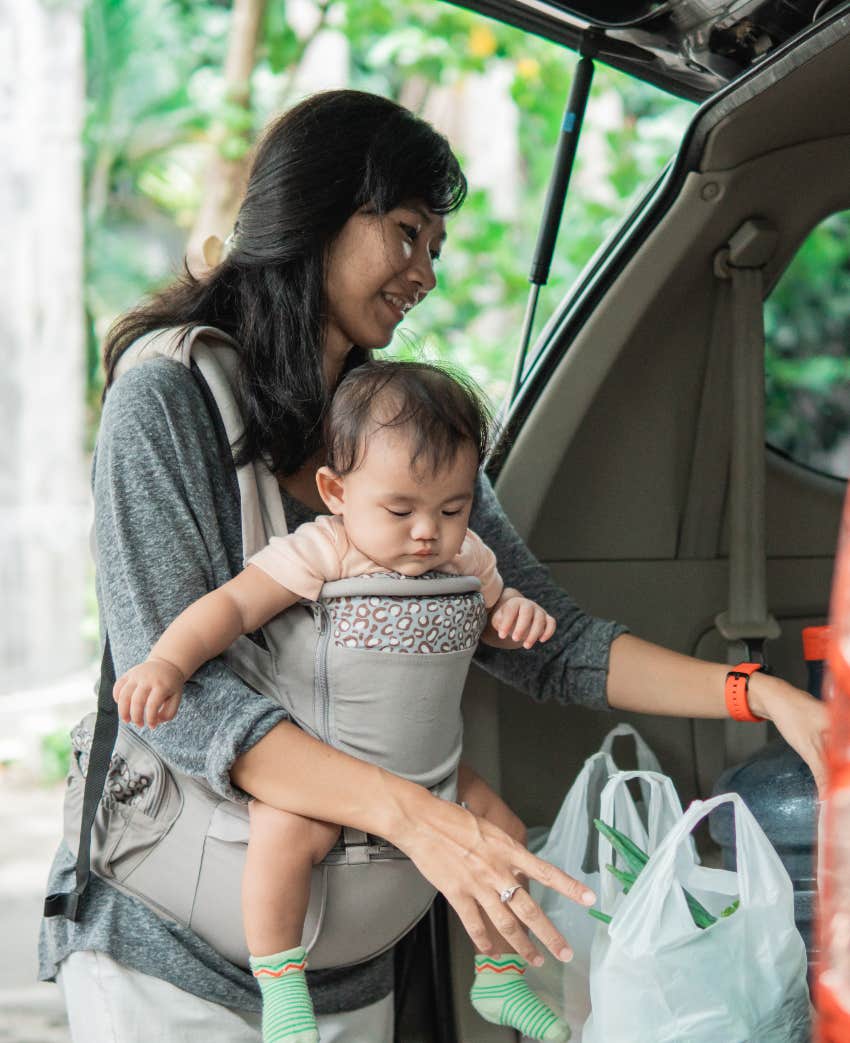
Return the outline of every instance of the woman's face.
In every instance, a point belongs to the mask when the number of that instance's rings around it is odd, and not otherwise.
[[[431,212],[422,203],[414,201],[399,206],[383,215],[378,215],[366,208],[359,210],[346,222],[329,251],[326,284],[328,309],[325,351],[330,360],[340,363],[354,343],[366,349],[386,347],[407,312],[435,286],[434,266],[446,235],[444,218]]]

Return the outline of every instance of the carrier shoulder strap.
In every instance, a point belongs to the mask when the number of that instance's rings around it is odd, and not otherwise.
[[[123,354],[116,369],[117,378],[146,360],[157,357],[171,358],[189,367],[195,362],[215,401],[231,448],[238,443],[244,429],[237,398],[238,346],[228,335],[212,327],[196,327],[192,329],[167,329],[142,337]],[[115,673],[108,632],[105,639],[97,697],[97,712],[85,783],[76,869],[76,884],[72,891],[48,895],[44,904],[44,917],[61,915],[73,921],[78,920],[81,900],[91,875],[90,857],[91,833],[108,774],[119,725],[117,707],[112,697]],[[270,535],[286,535],[287,529],[279,488],[274,477],[261,460],[237,469],[241,505],[243,561],[266,544]]]
[[[80,901],[87,888],[91,873],[90,862],[91,833],[97,809],[103,793],[118,728],[118,718],[117,707],[112,697],[115,675],[109,639],[107,634],[103,652],[98,690],[98,703],[95,727],[89,757],[82,808],[79,845],[76,866],[76,882],[73,891],[49,894],[44,902],[44,917],[61,915],[73,921],[78,921]]]
[[[190,329],[174,328],[156,331],[138,340],[121,357],[116,368],[117,377],[140,363],[155,357],[171,358],[190,368],[194,362],[208,387],[218,409],[231,449],[237,446],[244,432],[244,424],[238,402],[239,347],[236,341],[223,331],[211,326],[198,326]],[[237,468],[241,507],[243,563],[267,544],[270,537],[287,535],[287,528],[280,491],[276,478],[262,459]]]

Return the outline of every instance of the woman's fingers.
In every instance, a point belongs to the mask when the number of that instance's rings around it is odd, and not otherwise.
[[[509,905],[518,918],[529,928],[546,948],[562,961],[569,961],[572,957],[573,953],[567,941],[541,910],[523,886],[511,898]]]
[[[476,949],[483,953],[497,952],[498,948],[494,947],[491,930],[479,904],[468,895],[454,895],[447,892],[445,896],[449,903],[455,911]]]
[[[497,931],[505,943],[533,963],[539,959],[539,952],[528,936],[528,927],[559,960],[570,959],[570,946],[523,886],[515,891],[508,902],[501,902],[501,894],[519,882],[520,875],[534,879],[585,906],[592,905],[596,899],[592,891],[557,868],[533,855],[497,825],[451,803],[428,796],[423,805],[421,796],[416,794],[412,830],[400,839],[399,845],[411,858],[426,878],[443,893],[460,917],[474,944],[486,953],[494,951],[481,917],[482,912],[492,921],[491,936]]]
[[[596,901],[593,892],[550,864],[538,859],[518,844],[512,844],[510,876],[506,877],[496,870],[493,858],[485,861],[482,851],[471,857],[474,878],[477,885],[475,897],[499,934],[512,947],[531,963],[540,963],[540,953],[529,938],[526,928],[530,928],[542,944],[560,961],[572,959],[572,952],[567,941],[546,916],[525,887],[526,874],[549,884],[569,897],[588,905]],[[517,876],[523,881],[507,902],[502,902],[500,894],[518,884]]]
[[[520,849],[516,857],[516,867],[529,878],[534,879],[545,886],[557,891],[578,904],[585,906],[592,906],[596,900],[596,896],[593,891],[550,863],[546,862],[524,849]]]
[[[532,965],[539,966],[543,964],[543,957],[530,939],[519,918],[524,911],[527,915],[529,910],[523,908],[522,894],[532,908],[539,909],[528,894],[521,889],[515,892],[510,902],[501,902],[500,893],[495,892],[484,897],[481,904],[496,932],[505,940],[509,949],[513,949]],[[512,883],[505,886],[512,887]]]

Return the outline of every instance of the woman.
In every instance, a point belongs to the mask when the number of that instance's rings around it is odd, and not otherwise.
[[[436,286],[434,267],[445,239],[445,217],[462,204],[467,185],[446,140],[389,100],[344,90],[310,98],[272,125],[258,151],[228,255],[207,277],[185,278],[118,323],[106,346],[107,388],[94,472],[99,603],[119,673],[146,656],[157,635],[191,601],[230,578],[242,566],[238,500],[230,451],[201,379],[168,359],[151,360],[112,383],[118,358],[137,338],[157,328],[208,323],[229,333],[242,348],[241,390],[246,429],[239,460],[265,458],[279,478],[288,524],[293,527],[323,511],[312,476],[323,460],[319,420],[340,375],[386,344],[406,313]],[[433,797],[425,790],[317,742],[288,722],[280,707],[252,691],[218,659],[200,670],[176,720],[152,733],[149,740],[177,770],[201,778],[219,793],[241,801],[251,797],[306,817],[347,824],[394,841],[449,900],[475,943],[484,948],[484,916],[523,957],[536,959],[526,926],[555,954],[568,955],[567,945],[523,889],[501,903],[517,869],[578,900],[579,885],[521,848],[522,824],[499,802],[483,818]],[[100,879],[93,879],[78,922],[47,920],[42,933],[41,978],[62,980],[75,1039],[100,1040],[255,1040],[259,999],[252,980],[189,932],[165,922]],[[505,581],[544,606],[558,621],[550,642],[522,656],[482,648],[478,660],[513,686],[567,702],[667,714],[724,717],[725,667],[689,659],[632,638],[620,626],[585,616],[530,555],[502,513],[487,480],[479,481],[470,525],[496,552]],[[392,967],[389,953],[352,969],[318,972],[309,979],[323,1040],[390,1040]],[[753,712],[772,719],[820,776],[819,736],[824,717],[820,705],[778,679],[756,674],[748,692]],[[63,846],[57,854],[49,889],[62,890],[72,878],[72,858]],[[462,777],[459,799],[473,795],[475,776]]]

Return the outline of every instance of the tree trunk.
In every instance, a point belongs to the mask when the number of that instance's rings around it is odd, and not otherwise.
[[[220,121],[212,129],[210,156],[201,205],[187,247],[187,259],[191,270],[198,275],[208,268],[203,253],[203,243],[213,234],[223,240],[230,234],[244,190],[247,173],[251,140],[248,131],[235,129]],[[257,47],[267,0],[234,0],[225,72],[225,102],[231,106],[237,106],[250,114],[250,80],[255,65]],[[227,153],[241,139],[246,153],[238,158],[228,158]]]

